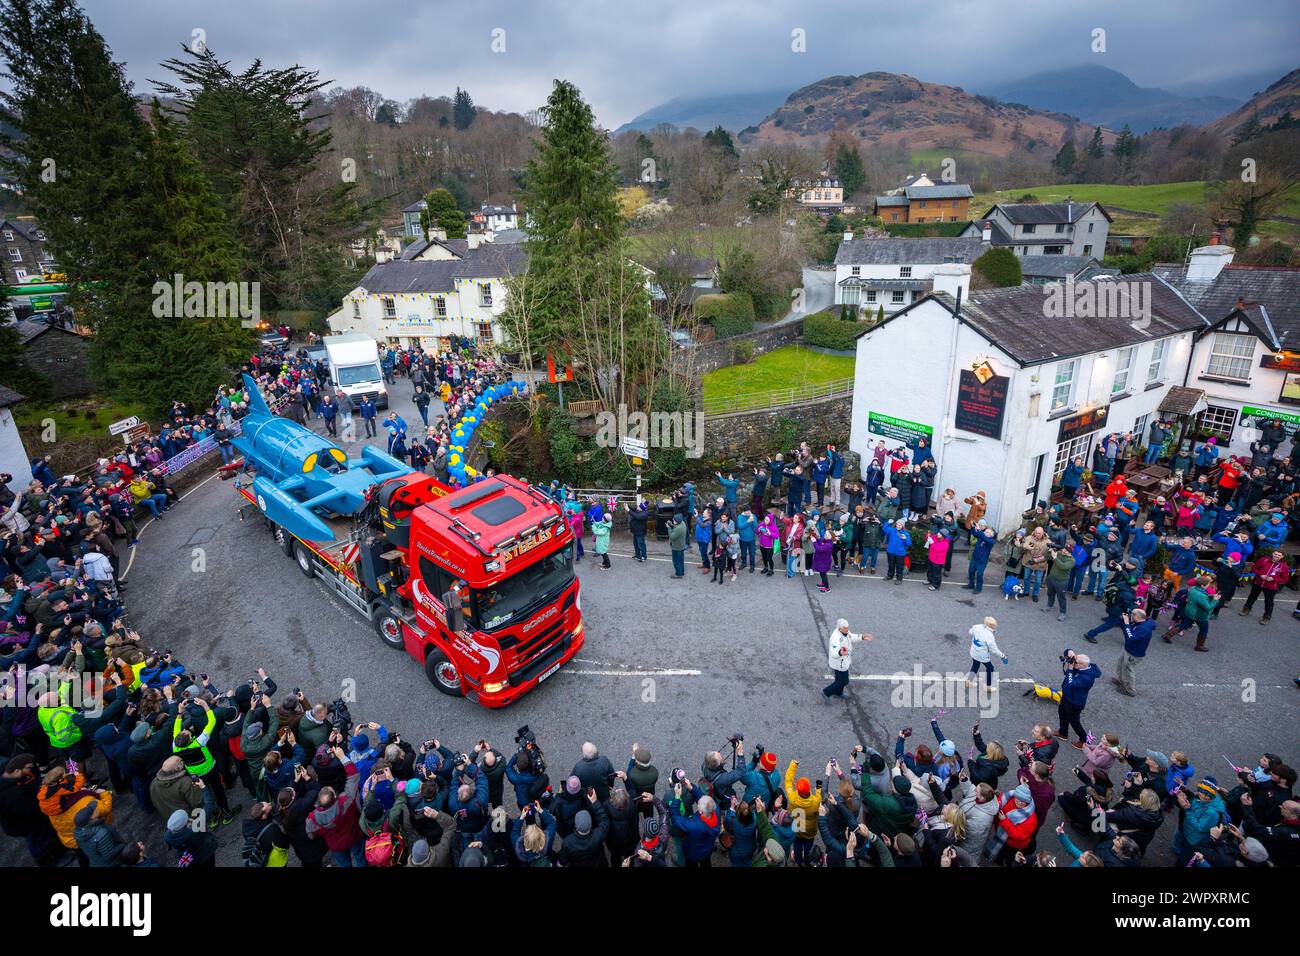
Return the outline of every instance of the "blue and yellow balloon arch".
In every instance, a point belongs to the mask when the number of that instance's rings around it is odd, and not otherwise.
[[[526,392],[527,382],[513,380],[490,387],[478,396],[476,403],[451,429],[452,444],[448,458],[448,474],[463,487],[479,474],[465,459],[464,452],[478,426],[484,419],[492,404],[500,400],[518,396]]]

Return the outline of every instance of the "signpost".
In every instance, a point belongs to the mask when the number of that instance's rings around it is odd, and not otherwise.
[[[131,445],[149,437],[151,430],[148,423],[142,423],[129,429],[122,433],[122,437],[125,445]]]
[[[109,429],[110,435],[115,436],[127,431],[140,425],[141,422],[138,416],[131,416],[110,425]]]
[[[648,440],[636,439],[625,435],[622,439],[622,452],[630,458],[635,470],[636,496],[638,506],[641,501],[640,489],[644,459],[648,457]]]

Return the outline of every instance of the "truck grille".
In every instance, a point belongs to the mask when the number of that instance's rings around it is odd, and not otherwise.
[[[535,657],[533,661],[525,667],[510,674],[508,680],[513,687],[529,682],[561,659],[567,651],[571,643],[572,638],[567,636],[539,656]]]

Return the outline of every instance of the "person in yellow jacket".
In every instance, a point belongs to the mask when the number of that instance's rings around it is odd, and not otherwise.
[[[112,824],[112,793],[88,786],[82,773],[71,774],[62,766],[56,766],[46,773],[37,796],[41,811],[48,817],[62,845],[66,848],[75,852],[85,866],[89,862],[78,848],[74,833],[76,815],[90,803],[100,803],[99,817]]]
[[[795,835],[794,852],[794,862],[796,866],[808,865],[818,831],[818,819],[822,793],[820,783],[815,789],[806,777],[796,778],[799,760],[791,760],[784,777],[784,789],[790,812],[792,828]]]
[[[162,520],[162,511],[168,510],[169,506],[167,495],[158,491],[154,483],[148,480],[142,475],[137,475],[128,487],[132,497],[137,504],[142,503],[147,507],[156,519]]]

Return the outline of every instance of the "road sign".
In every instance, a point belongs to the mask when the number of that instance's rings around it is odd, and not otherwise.
[[[648,441],[625,436],[622,440],[622,452],[629,457],[640,458],[648,457]]]
[[[149,423],[142,423],[129,429],[121,434],[125,445],[137,443],[149,437],[151,431]]]
[[[124,432],[141,424],[140,420],[138,416],[132,416],[114,423],[109,427],[110,435],[115,436]]]

